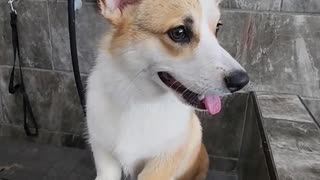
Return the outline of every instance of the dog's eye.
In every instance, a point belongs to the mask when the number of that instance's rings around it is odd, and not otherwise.
[[[215,32],[216,36],[217,36],[220,29],[220,28],[223,24],[221,20],[220,19],[216,27],[216,34]]]
[[[175,42],[180,43],[186,43],[190,42],[190,35],[189,31],[184,27],[186,26],[180,26],[175,28],[174,28],[168,31],[168,34],[171,39]]]

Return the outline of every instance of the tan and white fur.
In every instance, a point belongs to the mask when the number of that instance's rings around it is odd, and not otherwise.
[[[87,116],[88,138],[94,157],[97,173],[97,180],[120,180],[122,170],[134,179],[143,180],[204,180],[208,169],[208,158],[206,150],[202,143],[202,130],[200,122],[194,112],[194,108],[183,103],[174,92],[163,84],[157,75],[158,71],[167,71],[173,73],[177,79],[190,89],[200,94],[213,94],[222,96],[231,92],[226,87],[223,78],[227,72],[244,69],[219,45],[215,32],[220,16],[218,5],[220,0],[98,0],[99,8],[102,15],[112,24],[113,28],[101,41],[95,66],[92,71],[88,80],[87,103]],[[173,42],[166,33],[170,28],[181,25],[186,17],[191,18],[194,37],[190,43],[181,45]]]

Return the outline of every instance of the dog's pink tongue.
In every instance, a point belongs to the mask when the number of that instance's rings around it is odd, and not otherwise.
[[[206,108],[210,114],[214,115],[218,114],[221,110],[221,102],[220,97],[216,96],[206,96],[203,102],[204,102]]]

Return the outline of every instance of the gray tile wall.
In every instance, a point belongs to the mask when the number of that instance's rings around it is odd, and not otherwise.
[[[304,13],[319,14],[320,12],[320,1],[318,0],[225,0],[221,3],[221,7],[225,8],[236,9],[248,10],[263,11],[280,11],[285,12]]]
[[[264,12],[259,13],[255,12],[240,12],[236,10],[225,10],[222,17],[225,25],[222,28],[219,38],[223,46],[246,68],[250,75],[251,79],[251,83],[249,89],[264,91],[287,92],[313,97],[320,97],[320,54],[319,50],[320,44],[320,16],[308,15],[304,14],[300,15]]]
[[[82,146],[85,123],[77,94],[72,71],[69,43],[67,11],[67,1],[53,0],[19,0],[15,2],[18,13],[18,24],[21,49],[23,70],[26,88],[37,121],[41,130],[40,137],[33,140],[43,143],[53,143],[59,145],[71,145]],[[1,1],[0,4],[0,136],[14,136],[18,138],[25,138],[22,126],[23,121],[22,98],[18,95],[10,95],[8,92],[8,83],[12,62],[11,33],[9,7],[6,1]],[[81,10],[77,12],[77,34],[79,62],[84,79],[92,66],[94,59],[97,42],[101,37],[103,32],[108,30],[108,25],[104,19],[97,14],[95,3],[85,2]]]
[[[279,11],[281,8],[281,1],[283,0],[226,0],[222,1],[221,7],[227,8],[238,9],[242,9],[259,10],[266,10]]]
[[[97,45],[97,41],[101,38],[102,34],[108,29],[106,21],[99,15],[97,14],[96,9],[95,3],[85,3],[81,10],[77,14],[77,41],[78,47],[79,65],[82,73],[88,73],[93,64],[95,55],[95,50]],[[49,1],[49,10],[51,26],[52,40],[52,44],[53,64],[56,70],[68,71],[72,71],[72,66],[70,58],[69,37],[68,31],[67,6],[67,2],[65,1],[60,2],[54,1]]]
[[[20,32],[20,39],[21,51],[23,58],[23,66],[26,67],[53,70],[70,71],[72,70],[69,46],[69,42],[67,8],[67,1],[51,0],[25,0],[23,1],[19,0],[16,4],[16,8],[19,13],[18,24]],[[85,3],[82,9],[77,12],[77,32],[78,54],[82,73],[88,73],[94,61],[95,50],[97,40],[101,38],[103,32],[108,31],[108,25],[102,17],[96,12],[95,3]],[[0,65],[12,65],[11,34],[9,7],[6,1],[2,1],[0,4],[0,21],[1,29],[0,31],[2,35],[0,41]]]
[[[283,2],[281,10],[284,11],[305,12],[314,13],[320,13],[320,1],[318,0],[283,0]]]
[[[219,38],[222,45],[248,70],[252,81],[248,89],[257,90],[294,93],[303,95],[307,97],[320,97],[320,80],[319,76],[320,62],[320,14],[319,0],[225,0],[222,5],[224,9],[222,18],[224,22]],[[67,0],[18,0],[17,5],[19,16],[19,24],[21,47],[27,90],[38,121],[41,128],[49,142],[51,136],[61,133],[77,137],[82,134],[82,128],[84,124],[73,78],[69,48],[69,42],[67,20]],[[2,129],[6,129],[4,134],[9,135],[9,127],[15,133],[22,132],[21,126],[22,122],[21,98],[8,94],[7,90],[9,73],[12,62],[11,35],[9,15],[9,6],[5,0],[0,2],[0,122]],[[77,35],[80,67],[84,77],[89,71],[94,61],[96,43],[108,26],[103,18],[97,14],[94,0],[85,0],[82,8],[77,14]],[[230,154],[216,154],[220,156],[234,157],[237,152],[225,151]],[[55,139],[65,139],[59,137]]]
[[[52,64],[51,43],[51,39],[49,27],[48,15],[47,8],[48,10],[47,1],[18,1],[17,6],[17,11],[19,12],[18,25],[19,23],[20,37],[19,35],[20,40],[21,50],[21,55],[24,57],[23,66],[28,67],[46,69],[53,69]],[[11,36],[10,17],[9,13],[10,13],[9,7],[6,1],[2,1],[0,5],[2,13],[0,23],[3,30],[3,36],[1,39],[0,47],[1,51],[0,58],[0,65],[9,65],[12,63],[11,40]]]
[[[32,70],[26,69],[23,70],[24,78],[27,80],[25,84],[34,113],[38,121],[38,123],[41,129],[45,129],[51,131],[57,131],[61,132],[79,134],[82,126],[84,122],[73,78],[72,74],[61,72],[56,72],[44,70]],[[0,75],[1,87],[1,95],[4,106],[3,109],[4,118],[1,120],[3,124],[20,125],[23,120],[23,111],[21,111],[22,103],[21,95],[10,95],[7,90],[10,71],[10,69],[6,67],[1,67]]]

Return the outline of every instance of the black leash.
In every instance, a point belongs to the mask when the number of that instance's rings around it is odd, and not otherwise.
[[[23,77],[21,65],[21,60],[19,44],[17,25],[17,15],[15,10],[11,12],[11,19],[12,37],[12,41],[14,57],[13,65],[10,77],[9,88],[9,93],[12,94],[21,93],[23,97],[23,101],[24,121],[24,129],[28,137],[29,136],[38,136],[38,126],[33,113],[29,99],[25,91],[25,87]],[[14,80],[15,76],[16,59],[18,58],[19,64],[20,83],[15,84]],[[28,116],[30,119],[30,123],[32,123],[35,130],[32,133],[28,120]]]
[[[85,101],[85,94],[81,78],[79,67],[77,52],[76,32],[75,19],[75,9],[74,0],[68,0],[68,15],[69,29],[70,45],[72,61],[73,70],[76,84],[78,93],[80,100],[81,105],[84,113],[84,115],[86,115],[86,111],[85,106],[86,102]]]

